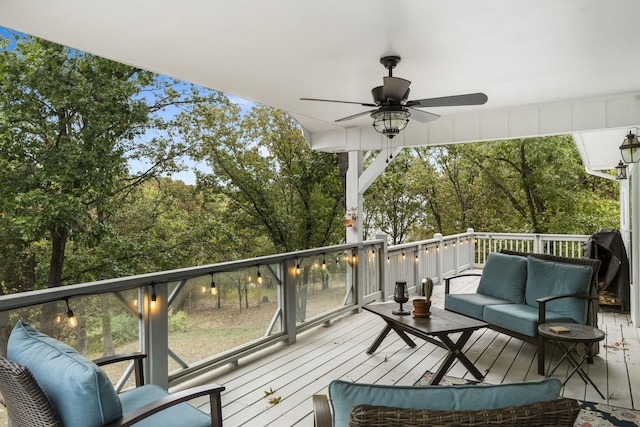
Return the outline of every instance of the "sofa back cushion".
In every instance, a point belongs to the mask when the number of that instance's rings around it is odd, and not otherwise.
[[[527,259],[520,256],[491,252],[485,264],[477,290],[478,293],[508,300],[514,303],[523,303],[525,298],[525,288],[527,277]]]
[[[338,380],[332,382],[329,386],[329,396],[332,408],[333,427],[348,427],[350,413],[353,408],[359,405],[381,405],[402,408],[408,408],[434,410],[471,410],[500,408],[523,405],[536,402],[558,398],[562,383],[556,378],[545,379],[520,383],[479,386],[475,385],[413,387],[415,386],[394,386],[362,384]]]
[[[569,264],[542,260],[527,256],[527,280],[525,300],[527,305],[538,307],[537,299],[544,297],[563,294],[588,294],[593,270],[590,266]],[[546,309],[571,318],[577,323],[585,324],[587,319],[587,311],[588,301],[574,298],[565,298],[547,303]]]
[[[101,427],[122,416],[122,410],[119,398],[109,379],[102,369],[70,347],[36,330],[28,324],[18,321],[9,337],[7,353],[9,359],[28,367],[53,404],[64,427]]]

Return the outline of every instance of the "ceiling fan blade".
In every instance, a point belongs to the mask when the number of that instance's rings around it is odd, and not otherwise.
[[[471,93],[473,94],[468,94],[435,98],[408,101],[405,105],[407,107],[435,107],[450,106],[473,105],[481,105],[487,102],[488,98],[484,93]]]
[[[357,118],[362,116],[371,114],[373,112],[378,110],[376,109],[377,110],[372,110],[363,112],[353,115],[336,120],[334,121],[337,122],[341,122],[346,121]]]
[[[436,114],[412,108],[407,108],[410,112],[410,119],[414,119],[419,122],[424,123],[426,123],[437,119],[441,116]]]
[[[383,95],[385,99],[389,99],[402,100],[409,87],[411,83],[410,81],[401,78],[395,77],[388,77],[384,77],[383,90]]]
[[[377,105],[369,103],[353,102],[349,101],[331,100],[326,99],[306,98],[300,98],[300,100],[311,101],[330,102],[337,103],[352,104],[364,106],[369,107],[377,107]]]

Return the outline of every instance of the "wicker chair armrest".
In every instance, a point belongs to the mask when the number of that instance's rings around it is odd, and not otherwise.
[[[327,395],[314,395],[312,399],[314,411],[314,427],[332,427],[332,421],[329,403]]]
[[[144,353],[140,352],[130,352],[132,353],[127,353],[104,357],[97,359],[93,361],[96,365],[101,366],[126,361],[134,361],[134,366],[136,383],[136,387],[144,386],[144,375],[143,360],[148,356]]]
[[[128,427],[146,418],[163,410],[181,403],[200,397],[208,395],[210,396],[211,411],[212,427],[222,427],[221,403],[220,395],[225,388],[217,384],[206,385],[195,387],[169,395],[137,409],[129,412],[119,419],[104,427]]]
[[[454,279],[465,277],[479,277],[482,275],[481,272],[470,272],[472,273],[467,273],[455,275],[444,277],[445,285],[445,294],[449,294],[450,292],[450,281]]]

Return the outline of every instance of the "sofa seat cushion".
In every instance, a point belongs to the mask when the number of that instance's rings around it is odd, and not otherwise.
[[[562,383],[556,377],[540,380],[510,384],[488,385],[480,387],[473,385],[449,386],[427,386],[423,387],[405,386],[394,386],[362,384],[338,380],[332,382],[329,386],[329,396],[332,407],[333,427],[348,427],[350,413],[353,408],[359,405],[381,405],[402,408],[408,408],[434,410],[471,410],[500,408],[523,405],[545,400],[558,399]]]
[[[484,321],[493,325],[499,327],[525,335],[533,337],[537,336],[537,331],[539,316],[538,308],[523,304],[505,304],[501,305],[493,305],[485,307],[484,312]],[[545,316],[547,322],[568,322],[575,323],[572,318],[563,314],[547,310]]]
[[[110,422],[121,417],[122,412],[120,400],[111,382],[102,369],[70,347],[36,330],[28,324],[18,321],[9,337],[7,353],[9,359],[28,367],[51,401],[65,427],[101,427]]]
[[[527,259],[520,256],[492,252],[489,255],[483,269],[477,292],[486,295],[508,300],[514,303],[523,303],[525,298],[525,288],[527,281]]]
[[[526,304],[533,307],[538,308],[537,299],[544,297],[563,294],[588,294],[593,270],[590,266],[569,264],[542,260],[527,256],[527,285],[525,295]],[[547,303],[547,310],[567,316],[575,323],[586,324],[588,300],[572,298],[564,298]]]
[[[445,309],[476,318],[476,319],[483,320],[484,307],[489,305],[504,304],[511,304],[511,301],[491,296],[478,293],[472,294],[449,294],[445,295]]]
[[[188,403],[182,403],[157,413],[134,424],[135,427],[163,427],[178,426],[201,427],[211,427],[211,416],[201,411]],[[135,410],[156,400],[167,396],[168,392],[157,385],[149,384],[131,390],[121,394],[120,397],[123,412],[125,415],[132,410]]]

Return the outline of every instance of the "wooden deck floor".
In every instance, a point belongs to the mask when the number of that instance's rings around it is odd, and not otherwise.
[[[374,355],[367,355],[366,350],[384,326],[384,322],[372,313],[364,312],[345,316],[334,321],[331,326],[312,329],[299,336],[297,343],[291,346],[279,345],[241,363],[239,367],[220,369],[200,378],[200,382],[214,382],[224,385],[226,389],[222,396],[224,423],[225,427],[242,426],[313,426],[311,395],[326,392],[328,384],[335,378],[365,383],[412,385],[427,370],[435,371],[446,352],[432,344],[416,340],[417,348],[409,348],[396,334],[391,333]],[[640,330],[633,327],[629,315],[603,311],[599,316],[599,326],[607,334],[600,354],[588,368],[589,375],[605,395],[604,401],[591,386],[587,387],[576,374],[563,389],[563,396],[635,409],[640,408]],[[476,331],[465,348],[465,353],[486,376],[485,382],[493,384],[523,381],[541,378],[536,371],[536,350],[534,346],[488,329]],[[461,363],[455,363],[448,374],[459,377],[470,377]],[[435,286],[434,305],[442,307],[442,286]],[[567,372],[563,365],[554,375],[563,379]],[[267,401],[273,397],[282,399],[273,406]],[[464,285],[471,289],[476,286],[474,280]]]

